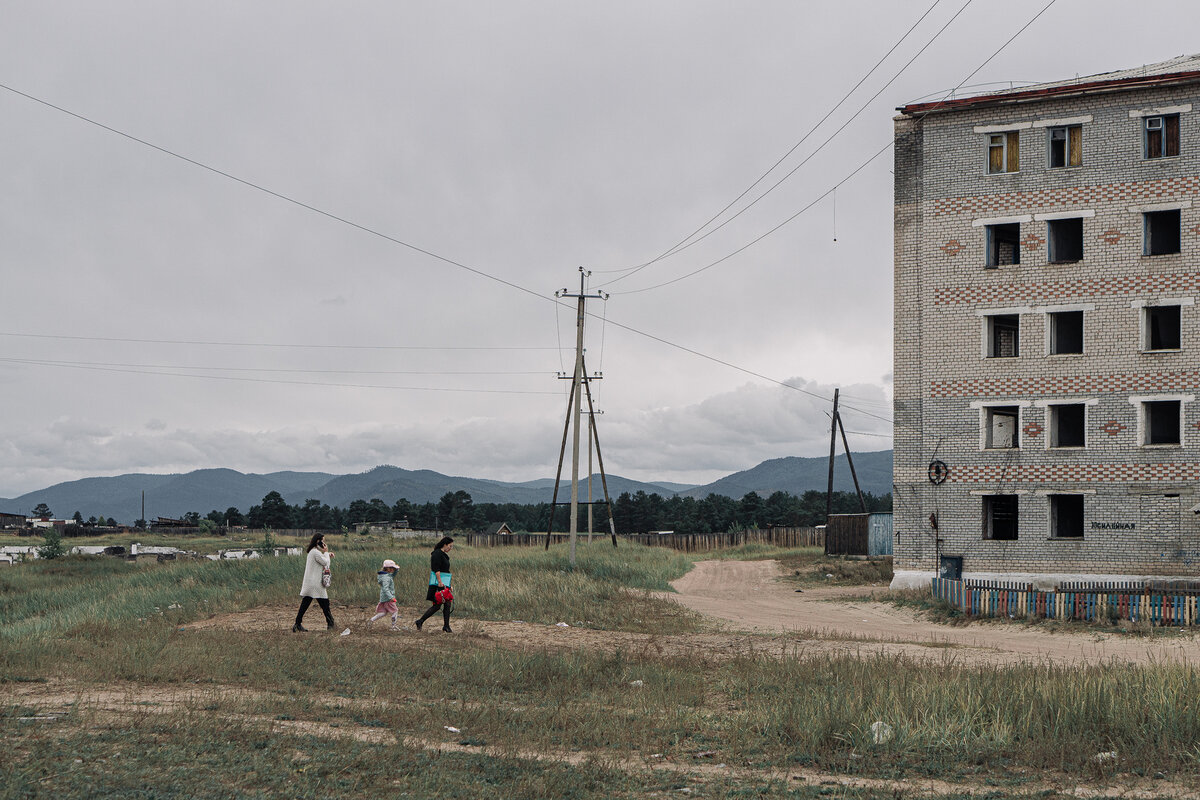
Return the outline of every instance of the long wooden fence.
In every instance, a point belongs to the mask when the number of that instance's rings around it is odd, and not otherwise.
[[[1087,621],[1124,619],[1134,622],[1145,621],[1152,625],[1191,626],[1199,621],[1200,584],[1190,583],[1182,585],[1127,583],[1063,583],[1055,590],[1036,590],[1031,584],[964,581],[934,578],[932,594],[970,616],[1022,618],[1070,619]]]
[[[809,527],[775,527],[768,529],[757,529],[720,533],[692,534],[618,534],[618,544],[632,543],[669,548],[686,552],[699,552],[736,547],[748,544],[764,544],[782,547],[823,547],[823,531]],[[475,547],[545,546],[546,534],[502,534],[452,533],[457,543]],[[593,546],[611,546],[611,536],[606,533],[594,533]],[[551,545],[569,541],[569,534],[556,533],[551,535]],[[586,542],[586,534],[578,534],[578,539]]]

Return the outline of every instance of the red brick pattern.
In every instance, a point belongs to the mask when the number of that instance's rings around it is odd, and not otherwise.
[[[1021,239],[1022,246],[1027,250],[1038,250],[1045,242],[1045,238],[1033,233],[1029,233]]]
[[[1036,437],[1040,435],[1043,430],[1042,426],[1036,423],[1029,423],[1022,428],[1023,432],[1030,437]]]
[[[1086,278],[1073,280],[1020,284],[998,284],[938,289],[935,293],[934,303],[940,305],[963,303],[978,304],[1010,304],[1016,301],[1059,301],[1071,298],[1093,298],[1097,296],[1134,295],[1153,293],[1179,294],[1200,291],[1200,274],[1164,274],[1128,275],[1117,278]]]
[[[964,483],[980,483],[994,485],[1001,483],[1034,484],[1048,482],[1079,482],[1194,481],[1200,478],[1200,462],[1135,464],[1126,463],[1098,464],[995,465],[968,465],[956,467],[948,481]]]
[[[1115,392],[1150,392],[1157,393],[1200,389],[1200,369],[1175,372],[1157,373],[1124,373],[1066,376],[1059,375],[1030,377],[1018,375],[948,381],[931,381],[930,396],[936,398],[963,397],[993,397],[1013,394],[1025,396],[1049,396],[1071,394]]]
[[[1126,234],[1114,228],[1110,228],[1110,229],[1103,231],[1097,238],[1109,245],[1116,245]]]
[[[1200,175],[1187,175],[1156,181],[1130,181],[1088,186],[1079,186],[1066,189],[1048,189],[1025,192],[999,193],[945,198],[934,200],[932,214],[936,215],[957,214],[985,214],[1047,208],[1065,209],[1072,205],[1087,205],[1105,202],[1151,202],[1193,195],[1200,189]]]
[[[1116,436],[1122,431],[1126,430],[1127,426],[1120,423],[1115,420],[1109,420],[1100,426],[1100,430],[1111,436]]]
[[[943,244],[939,249],[951,256],[956,255],[964,249],[964,247],[960,241],[956,239],[952,239]]]

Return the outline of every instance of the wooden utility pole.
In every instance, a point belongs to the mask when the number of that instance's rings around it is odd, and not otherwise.
[[[857,476],[847,438],[838,408],[839,402],[839,389],[835,388],[831,421],[831,437],[828,468],[827,501],[826,506],[826,520],[830,517],[833,488],[835,451],[837,436],[840,431],[842,441],[859,501],[862,513],[868,513]]]
[[[838,423],[838,409],[839,393],[840,389],[835,388],[833,403],[833,410],[831,420],[831,435],[828,465],[827,497],[826,508],[826,522],[831,513],[831,509],[834,475],[834,463],[836,442]]]
[[[583,394],[586,387],[588,403],[591,408],[591,396],[589,382],[592,378],[585,372],[583,338],[587,299],[608,299],[602,291],[590,295],[585,292],[585,280],[591,273],[580,266],[580,288],[578,294],[574,294],[565,289],[555,293],[555,297],[573,297],[577,299],[577,320],[576,355],[563,438],[550,513],[550,519],[546,543],[548,549],[553,526],[554,512],[558,503],[557,499],[568,432],[572,437],[572,450],[569,559],[571,566],[575,566],[578,529],[580,445]],[[595,431],[593,411],[589,416],[589,532],[591,507],[590,486],[590,445],[595,441],[599,458],[599,446]],[[599,460],[603,480],[603,461]],[[612,543],[616,544],[614,528]]]

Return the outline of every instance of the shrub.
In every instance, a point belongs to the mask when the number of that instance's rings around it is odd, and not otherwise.
[[[62,542],[62,533],[57,527],[53,526],[45,529],[44,540],[44,544],[37,549],[38,556],[43,559],[54,559],[65,555],[68,552]]]

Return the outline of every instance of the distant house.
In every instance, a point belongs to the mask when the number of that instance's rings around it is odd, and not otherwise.
[[[0,512],[0,529],[19,528],[24,528],[26,524],[26,517],[22,514],[12,514]]]
[[[192,524],[184,520],[164,517],[160,516],[148,524],[150,528],[185,528],[196,527]]]
[[[513,532],[506,522],[500,522],[491,525],[483,532],[488,535],[511,535]]]
[[[398,534],[402,535],[412,530],[407,519],[397,520],[371,522],[364,522],[356,523],[355,527],[356,533],[364,534],[367,533],[392,533],[394,536]]]

